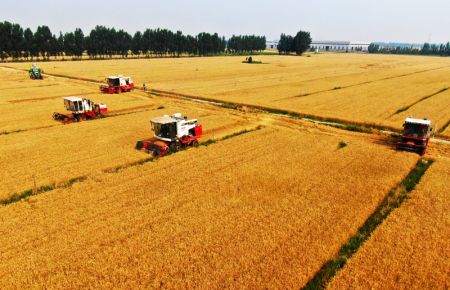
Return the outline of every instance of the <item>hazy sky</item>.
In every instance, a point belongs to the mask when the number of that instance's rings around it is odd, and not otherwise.
[[[0,22],[5,20],[35,29],[38,25],[47,24],[54,33],[72,31],[78,26],[86,33],[97,24],[124,29],[132,34],[137,30],[160,27],[183,31],[184,33],[195,34],[203,31],[216,32],[227,37],[233,34],[252,34],[265,35],[268,40],[277,40],[281,32],[293,34],[300,29],[310,31],[314,40],[342,40],[365,41],[410,42],[421,43],[426,41],[437,42],[446,42],[450,40],[450,0],[316,0],[284,1],[262,0],[252,1],[238,0],[213,1],[199,0],[183,1],[179,0],[163,1],[144,0],[110,1],[84,0],[69,1],[63,0],[16,1],[2,1],[0,9]]]

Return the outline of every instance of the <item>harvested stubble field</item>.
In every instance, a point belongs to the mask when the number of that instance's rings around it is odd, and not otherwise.
[[[114,72],[133,76],[139,86],[145,83],[152,88],[207,98],[288,110],[330,118],[392,127],[400,129],[405,116],[412,115],[432,118],[441,127],[450,120],[450,111],[448,93],[443,91],[450,87],[450,62],[447,58],[384,55],[312,54],[311,57],[261,56],[257,57],[265,64],[259,65],[241,64],[242,57],[187,58],[171,59],[125,60],[78,62],[54,62],[41,65],[50,73],[89,78],[100,81],[107,75]],[[18,68],[26,68],[26,64],[14,64]]]
[[[62,77],[49,77],[42,81],[30,81],[26,72],[0,68],[0,161],[2,165],[0,189],[0,288],[50,287],[55,288],[136,288],[140,286],[172,288],[299,288],[306,284],[371,215],[388,192],[397,186],[416,164],[419,155],[393,150],[389,136],[357,133],[245,109],[240,111],[212,105],[138,92],[116,95],[100,95],[96,84]],[[439,128],[450,119],[447,59],[435,58],[341,54],[304,57],[259,57],[266,65],[242,65],[239,57],[228,57],[41,63],[41,67],[49,73],[99,80],[110,74],[130,74],[140,86],[144,81],[153,88],[221,100],[278,108],[359,122],[375,123],[399,128],[407,115],[432,115]],[[441,241],[433,240],[434,228],[425,230],[421,226],[433,226],[431,219],[441,218],[446,205],[439,192],[448,192],[448,175],[450,146],[433,143],[426,157],[436,161],[408,202],[391,217],[398,225],[389,220],[379,226],[374,235],[400,242],[411,235],[407,248],[390,247],[389,251],[401,261],[412,247],[417,263],[421,254],[431,259],[440,253]],[[135,141],[152,137],[149,121],[152,117],[177,112],[198,118],[204,129],[203,146],[153,160],[145,153],[134,150]],[[444,284],[440,262],[435,271],[432,264],[412,265],[413,270],[392,277],[401,270],[400,264],[388,257],[359,269],[365,256],[374,261],[389,243],[379,244],[374,237],[331,285],[365,287],[352,274],[384,267],[380,273],[393,265],[393,274],[370,284],[382,288],[391,287],[399,276],[406,286],[417,273],[423,283]],[[108,118],[65,125],[51,120],[52,111],[64,112],[62,96],[81,95],[109,105],[110,114]],[[423,195],[430,195],[417,215],[414,200]],[[448,226],[435,236],[448,238]],[[28,64],[11,64],[17,68],[28,69]]]
[[[418,160],[415,155],[391,150],[368,141],[362,136],[355,133],[346,135],[349,145],[341,150],[337,146],[341,138],[336,129],[317,129],[314,125],[302,126],[297,125],[295,129],[273,126],[216,143],[207,147],[200,147],[115,173],[103,173],[66,189],[55,190],[0,209],[0,242],[2,246],[0,272],[0,284],[8,287],[44,286],[77,288],[94,287],[156,287],[175,288],[196,287],[297,288],[305,284],[329,257],[348,239],[373,211],[385,194],[405,176]]]
[[[448,197],[450,174],[450,159],[446,158],[434,162],[415,190],[411,192],[410,197],[402,207],[394,212],[386,221],[384,225],[375,231],[372,236],[343,270],[335,278],[331,283],[329,289],[450,289],[450,283],[450,201]]]

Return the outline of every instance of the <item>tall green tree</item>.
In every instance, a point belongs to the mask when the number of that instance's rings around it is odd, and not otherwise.
[[[368,48],[368,52],[371,53],[376,53],[378,52],[380,47],[378,47],[380,46],[374,43],[370,43],[369,47]]]
[[[76,28],[74,33],[73,36],[73,54],[79,58],[81,59],[82,55],[85,50],[85,38],[83,32],[80,28]]]
[[[424,43],[424,44],[420,52],[421,54],[426,55],[430,54],[431,48],[429,43]]]
[[[284,34],[281,34],[279,42],[277,46],[277,48],[280,54],[289,54],[289,53],[294,51],[294,39],[292,36]]]
[[[43,58],[48,58],[48,53],[50,49],[52,38],[52,34],[48,26],[38,26],[38,27],[34,35],[35,42]]]
[[[312,41],[311,37],[309,32],[301,31],[299,31],[294,38],[294,50],[297,55],[301,55],[306,51],[308,50]]]
[[[26,28],[24,32],[24,46],[23,51],[24,49],[24,54],[25,58],[31,57],[33,60],[33,57],[37,55],[38,51],[34,39],[34,35],[30,28]]]

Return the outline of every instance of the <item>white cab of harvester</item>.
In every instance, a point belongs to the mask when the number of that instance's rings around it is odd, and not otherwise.
[[[198,123],[197,119],[193,119],[189,120],[181,115],[181,113],[177,113],[170,116],[169,115],[165,115],[161,117],[154,118],[150,121],[153,129],[155,133],[155,138],[165,141],[170,142],[182,137],[189,135],[191,130],[192,130],[196,127]]]
[[[87,111],[92,111],[94,103],[89,100],[78,97],[70,96],[72,97],[65,97],[64,100],[64,104],[66,109],[71,112],[79,114],[83,113]]]
[[[111,86],[127,86],[133,83],[133,82],[131,79],[131,77],[125,77],[121,75],[117,76],[109,76],[107,79],[108,84]]]

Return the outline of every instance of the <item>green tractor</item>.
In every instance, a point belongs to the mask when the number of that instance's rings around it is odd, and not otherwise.
[[[34,80],[38,79],[42,80],[43,78],[43,70],[42,70],[35,64],[33,64],[31,68],[29,70],[29,74],[30,78]]]

